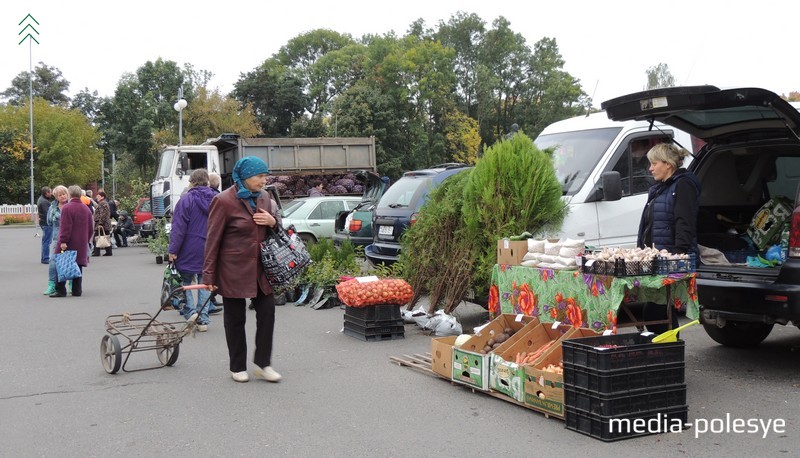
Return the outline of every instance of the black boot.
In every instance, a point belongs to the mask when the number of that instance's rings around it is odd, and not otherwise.
[[[57,282],[55,288],[55,292],[51,293],[48,297],[65,297],[67,296],[66,287],[66,282]]]

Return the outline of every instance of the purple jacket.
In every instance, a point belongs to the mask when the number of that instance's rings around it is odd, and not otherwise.
[[[84,267],[88,265],[88,247],[93,235],[94,229],[92,214],[91,210],[77,198],[73,198],[65,204],[61,210],[61,215],[56,252],[60,252],[62,243],[67,243],[67,250],[77,250],[77,264]]]
[[[172,220],[168,253],[176,255],[175,266],[180,272],[198,274],[202,274],[204,259],[204,251],[207,233],[207,226],[210,203],[216,193],[208,186],[192,187],[177,203]]]

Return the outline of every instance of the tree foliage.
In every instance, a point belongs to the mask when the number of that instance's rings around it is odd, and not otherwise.
[[[34,100],[34,174],[35,190],[46,185],[52,187],[58,184],[70,185],[75,184],[82,186],[99,179],[102,153],[97,147],[99,136],[97,131],[80,111],[52,105],[45,99],[39,98]],[[0,108],[0,132],[9,132],[14,135],[28,130],[29,120],[28,104],[20,106],[9,105]]]
[[[675,86],[675,79],[669,69],[668,64],[664,63],[659,63],[659,64],[646,70],[647,80],[646,90],[661,88],[670,87]]]
[[[29,164],[28,160],[30,152],[30,142],[27,134],[11,130],[0,130],[0,174],[3,178],[0,182],[0,202],[10,204],[17,203],[21,204],[30,202]]]
[[[70,83],[63,77],[62,73],[58,68],[49,66],[40,61],[33,71],[33,78],[31,82],[27,71],[19,73],[11,82],[11,86],[1,93],[0,97],[7,99],[9,104],[14,105],[21,105],[29,96],[31,85],[34,98],[41,98],[54,105],[60,105],[67,106],[69,99],[65,92],[69,90]]]

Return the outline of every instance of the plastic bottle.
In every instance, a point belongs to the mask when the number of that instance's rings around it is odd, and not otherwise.
[[[790,232],[790,228],[788,223],[784,225],[784,229],[781,235],[780,243],[781,249],[781,259],[784,263],[788,256],[788,251]]]

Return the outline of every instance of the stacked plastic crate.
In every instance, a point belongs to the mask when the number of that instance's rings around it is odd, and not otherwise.
[[[350,336],[366,341],[372,341],[404,339],[404,324],[400,310],[400,306],[396,305],[377,305],[360,308],[345,306],[344,323],[343,333]]]
[[[601,440],[610,441],[682,429],[687,420],[688,408],[686,401],[685,366],[685,346],[683,341],[668,343],[651,343],[652,337],[635,334],[623,334],[569,340],[563,341],[564,388],[565,394],[566,427]]]

